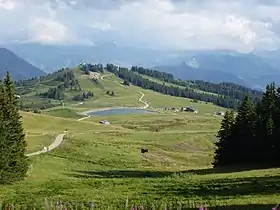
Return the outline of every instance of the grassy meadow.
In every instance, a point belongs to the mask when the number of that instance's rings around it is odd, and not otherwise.
[[[269,169],[251,170],[230,168],[222,171],[216,171],[211,168],[217,132],[220,126],[221,117],[210,116],[212,113],[223,109],[211,104],[199,103],[194,103],[187,99],[167,96],[133,86],[123,87],[117,83],[122,82],[110,74],[99,82],[104,88],[115,91],[115,97],[104,96],[104,90],[99,92],[94,88],[95,98],[77,106],[71,105],[66,108],[57,108],[48,110],[40,114],[21,112],[28,145],[28,152],[32,152],[49,144],[54,137],[68,129],[67,136],[61,145],[51,152],[30,158],[32,164],[25,180],[12,185],[1,186],[0,199],[17,204],[44,205],[44,199],[55,202],[59,200],[74,203],[85,203],[94,202],[97,209],[131,209],[132,204],[154,206],[149,209],[176,209],[184,204],[190,207],[196,207],[205,203],[209,206],[217,206],[221,209],[270,209],[280,201],[280,169]],[[143,106],[138,100],[140,96],[139,90],[146,95],[142,99],[149,102],[153,108],[160,107],[180,107],[192,105],[198,108],[199,114],[185,113],[164,112],[149,114],[102,116],[94,116],[79,122],[75,111],[111,106]],[[93,87],[86,78],[81,77],[81,84],[89,89]],[[112,125],[104,125],[97,123],[104,119],[110,121]],[[140,154],[140,148],[149,149],[148,153]],[[167,208],[172,203],[176,203],[175,208]]]

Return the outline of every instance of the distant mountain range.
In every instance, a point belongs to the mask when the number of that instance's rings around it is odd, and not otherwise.
[[[280,51],[268,52],[243,53],[227,50],[171,51],[163,51],[144,49],[135,49],[123,46],[119,46],[113,43],[105,43],[98,43],[93,46],[64,46],[44,45],[31,43],[19,44],[8,44],[4,46],[11,50],[30,63],[46,72],[52,72],[63,67],[73,67],[83,62],[100,63],[106,64],[111,63],[127,67],[134,65],[144,66],[150,68],[154,68],[158,70],[172,73],[176,77],[181,79],[200,80],[210,81],[215,83],[224,82],[230,82],[247,86],[248,87],[258,89],[263,89],[268,83],[273,81],[280,85],[280,60],[278,59],[280,55]]]
[[[7,71],[9,71],[11,75],[13,80],[21,80],[26,79],[37,76],[41,76],[46,74],[45,72],[36,67],[19,57],[11,51],[5,48],[0,48],[0,77],[4,77]]]
[[[224,82],[230,82],[246,86],[257,89],[263,89],[268,83],[273,82],[280,84],[280,70],[274,67],[262,56],[252,53],[245,54],[231,51],[207,51],[205,52],[192,52],[176,58],[177,62],[181,61],[182,62],[172,65],[166,65],[156,66],[155,69],[172,73],[176,77],[181,79],[204,80],[217,83]],[[177,63],[173,61],[172,63]]]
[[[122,66],[128,67],[132,65],[143,65],[147,67],[152,67],[156,65],[162,64],[159,59],[165,59],[166,56],[168,56],[166,52],[147,50],[129,48],[124,46],[118,46],[113,43],[100,43],[93,46],[85,46],[77,45],[69,46],[63,45],[59,46],[53,45],[44,45],[33,43],[26,43],[22,44],[7,44],[2,46],[14,52],[18,55],[24,59],[46,72],[52,72],[59,69],[63,67],[73,67],[84,62],[91,63],[104,63],[102,64],[113,63]]]

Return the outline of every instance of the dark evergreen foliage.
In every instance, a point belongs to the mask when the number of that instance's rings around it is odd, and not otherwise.
[[[250,89],[243,86],[231,83],[225,83],[225,82],[218,84],[213,83],[200,80],[194,80],[196,81],[190,80],[176,80],[173,76],[172,74],[168,73],[161,72],[156,70],[146,69],[142,67],[133,67],[132,66],[131,71],[136,72],[140,74],[146,75],[163,81],[178,85],[185,87],[190,87],[201,90],[207,92],[214,93],[232,98],[239,100],[243,100],[244,96],[249,95],[253,100],[255,103],[262,96],[262,92],[260,91]]]
[[[91,71],[92,72],[98,72],[102,73],[104,72],[104,68],[102,64],[93,64],[87,63],[85,64],[81,64],[80,67],[83,72],[85,72],[85,74],[89,75]]]
[[[224,94],[216,95],[207,93],[203,93],[195,90],[194,88],[190,87],[190,83],[188,81],[174,80],[172,75],[167,73],[160,72],[153,70],[146,69],[139,67],[132,67],[130,70],[126,68],[116,66],[112,64],[107,64],[106,69],[110,72],[115,74],[115,75],[132,84],[143,88],[148,89],[168,95],[188,98],[201,101],[210,102],[223,107],[237,109],[240,100],[232,96],[228,95],[222,95]],[[161,80],[173,83],[183,83],[179,85],[186,87],[182,88],[174,86],[169,86],[155,82],[141,76],[143,74],[154,77]],[[238,91],[242,92],[244,97],[248,92],[244,91]],[[259,96],[255,96],[254,101],[258,101]],[[240,97],[242,95],[240,92]]]
[[[90,91],[86,91],[73,97],[73,100],[76,101],[85,101],[86,99],[90,99],[89,98],[94,96],[93,92]]]
[[[14,85],[8,72],[5,79],[0,85],[0,137],[0,173],[0,183],[12,183],[19,180],[23,179],[26,175],[28,168],[28,160],[25,155],[26,149],[27,144],[26,143],[21,120],[21,116],[19,114],[19,110],[16,97],[15,96]]]
[[[124,80],[123,85],[130,86],[130,84],[128,80]]]
[[[280,140],[279,136],[280,132],[280,89],[276,87],[274,83],[267,85],[266,91],[263,95],[262,100],[255,105],[248,99],[250,98],[246,96],[238,109],[236,118],[232,119],[232,115],[226,114],[222,122],[220,131],[219,132],[219,142],[217,143],[217,147],[215,155],[215,160],[213,164],[215,167],[227,165],[240,165],[242,164],[251,165],[280,166],[279,156],[280,144]]]

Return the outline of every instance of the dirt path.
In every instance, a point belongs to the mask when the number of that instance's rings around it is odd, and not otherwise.
[[[87,119],[91,117],[89,114],[88,116],[78,119],[78,121],[81,121]]]
[[[64,133],[65,134],[60,134],[57,136],[56,137],[52,144],[48,146],[48,150],[45,150],[43,149],[40,151],[35,152],[27,154],[26,156],[33,156],[48,152],[58,147],[62,143],[63,139],[66,134]]]
[[[147,109],[149,106],[150,105],[146,102],[142,100],[145,95],[144,93],[140,92],[138,93],[142,94],[140,98],[139,97],[139,102],[143,103],[144,105],[144,106],[140,108],[142,109]]]

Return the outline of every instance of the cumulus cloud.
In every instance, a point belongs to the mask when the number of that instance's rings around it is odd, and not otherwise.
[[[203,1],[189,0],[117,0],[48,0],[0,0],[0,30],[5,32],[0,34],[0,41],[3,42],[19,40],[24,41],[34,41],[42,43],[65,44],[90,44],[100,41],[108,41],[129,46],[162,49],[232,49],[242,51],[250,51],[254,49],[268,49],[279,48],[280,44],[279,38],[280,34],[280,2],[275,0],[248,0],[244,1],[238,0],[225,1],[219,0],[207,0]]]

